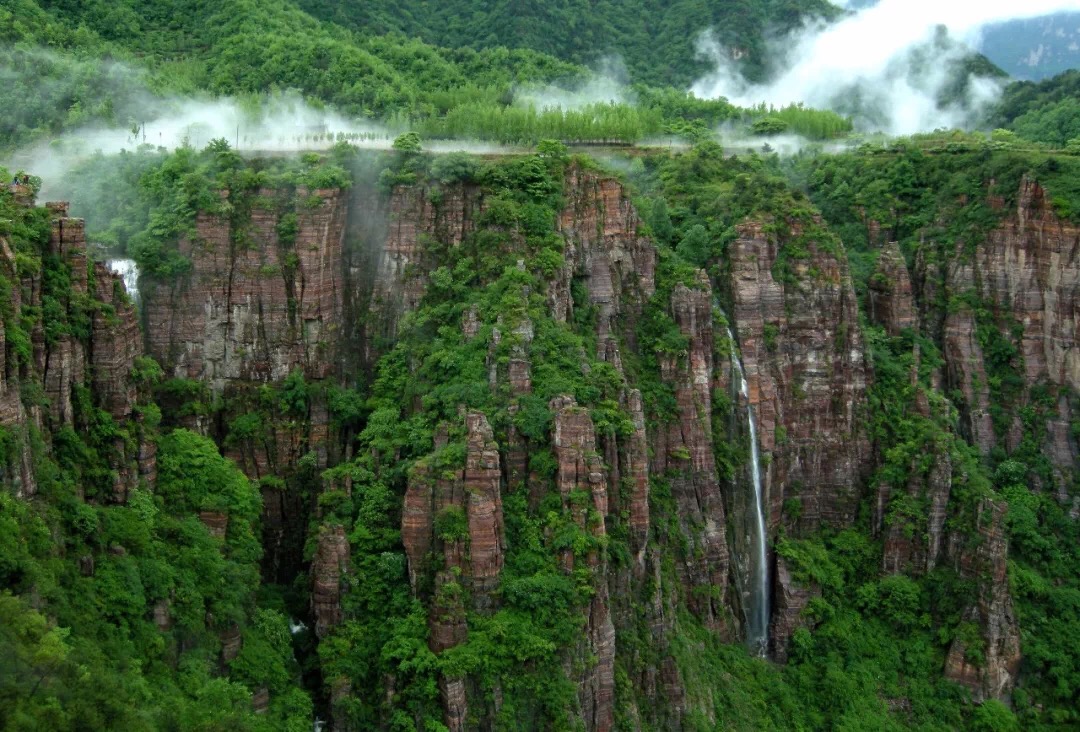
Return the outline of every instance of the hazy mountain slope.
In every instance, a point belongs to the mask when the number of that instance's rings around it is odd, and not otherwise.
[[[1036,19],[1017,21],[991,26],[985,30],[979,47],[981,51],[1007,72],[1019,79],[1038,80],[1053,76],[1063,71],[1080,67],[1080,12],[1057,14]]]
[[[571,0],[508,2],[504,0],[429,2],[425,0],[386,1],[358,3],[335,0],[300,0],[300,5],[316,16],[365,33],[403,32],[442,46],[484,48],[499,46],[529,48],[579,63],[593,64],[612,56],[624,61],[633,79],[654,84],[688,84],[708,67],[696,57],[695,43],[702,32],[712,28],[721,42],[746,59],[746,67],[751,76],[759,76],[766,67],[764,40],[773,34],[782,34],[811,17],[832,17],[838,10],[823,0],[603,0],[596,2]]]

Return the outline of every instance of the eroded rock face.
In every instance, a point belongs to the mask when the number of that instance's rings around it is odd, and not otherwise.
[[[916,326],[916,320],[911,281],[906,263],[897,243],[889,242],[881,248],[875,274],[870,277],[867,301],[867,314],[871,321],[884,327],[890,336],[898,336],[902,330]]]
[[[139,395],[131,373],[137,357],[141,355],[138,320],[134,307],[126,296],[121,278],[100,262],[88,262],[84,221],[69,216],[66,201],[46,204],[53,217],[46,254],[54,258],[50,266],[57,267],[68,276],[68,288],[47,293],[40,271],[19,277],[14,254],[6,241],[0,238],[0,268],[9,282],[20,283],[12,289],[14,313],[24,306],[41,308],[46,294],[74,320],[84,316],[87,299],[102,303],[89,314],[89,333],[77,335],[71,327],[47,331],[38,322],[30,334],[32,353],[31,362],[20,370],[14,360],[9,360],[5,332],[0,338],[0,425],[24,434],[27,427],[55,429],[66,427],[84,430],[91,415],[78,413],[73,399],[78,388],[89,388],[93,406],[107,411],[119,425],[128,424],[135,439],[133,446],[119,437],[112,446],[114,481],[110,495],[94,498],[124,503],[130,491],[142,483],[152,487],[156,478],[156,450],[139,426],[135,408]],[[36,492],[28,443],[22,439],[17,462],[3,478],[14,487],[16,495],[27,497]],[[21,383],[39,383],[48,402],[48,407],[27,409],[21,401]]]
[[[940,438],[922,446],[911,459],[907,472],[908,478],[906,486],[893,486],[881,478],[877,486],[873,517],[873,533],[883,537],[882,572],[887,573],[905,573],[917,576],[932,571],[945,554],[950,538],[944,531],[951,507],[956,512],[963,512],[949,504],[953,484],[966,482],[967,476],[954,470],[951,440]],[[913,418],[930,419],[934,417],[927,392],[916,387],[914,401],[909,410]],[[908,506],[920,506],[914,516],[908,507],[893,515],[891,502],[899,497]],[[942,400],[937,408],[948,410],[950,405]],[[914,372],[911,376],[913,387],[917,382]]]
[[[811,599],[821,596],[821,589],[812,583],[801,583],[796,580],[782,557],[777,557],[773,574],[773,598],[772,615],[769,631],[769,653],[777,662],[784,663],[788,658],[788,641],[797,629],[806,625],[806,618],[802,615]]]
[[[344,191],[298,189],[293,193],[262,188],[251,202],[250,223],[234,228],[229,218],[202,212],[196,216],[195,235],[179,242],[179,251],[191,261],[191,272],[167,281],[146,281],[142,289],[146,349],[161,365],[167,377],[195,379],[205,383],[215,395],[223,396],[233,413],[223,414],[219,423],[195,425],[226,445],[225,453],[255,482],[272,476],[276,483],[263,486],[263,575],[288,584],[300,568],[304,533],[310,508],[309,497],[294,484],[293,475],[302,456],[315,452],[317,469],[328,467],[329,415],[321,398],[311,398],[306,414],[275,414],[252,435],[225,435],[233,419],[252,411],[260,385],[278,383],[297,370],[310,382],[337,375],[344,322],[343,247],[347,207]]]
[[[1045,189],[1035,180],[1024,177],[1020,188],[1016,214],[991,233],[986,242],[976,248],[973,266],[957,270],[952,281],[953,290],[959,291],[966,286],[976,287],[985,299],[1010,310],[1023,328],[1020,344],[1028,383],[1044,381],[1080,389],[1080,352],[1076,347],[1077,329],[1080,324],[1080,228],[1058,219]]]
[[[686,595],[685,601],[704,623],[728,636],[731,631],[726,595],[730,568],[724,504],[716,468],[712,439],[712,391],[715,386],[713,308],[713,291],[703,272],[699,272],[694,287],[678,284],[671,296],[671,314],[681,333],[689,340],[686,356],[664,355],[660,358],[661,379],[674,387],[679,416],[654,436],[651,473],[668,476],[678,510],[679,526],[691,545],[677,566]]]
[[[955,639],[950,647],[945,666],[945,676],[969,688],[977,701],[993,698],[1006,698],[1015,684],[1021,660],[1019,627],[1009,591],[1007,572],[1008,545],[1005,524],[1007,506],[1003,501],[986,499],[978,506],[978,539],[955,550],[954,563],[961,577],[976,581],[978,597],[965,614],[965,621],[974,623],[980,628],[984,643],[981,664],[972,659],[962,638]]]
[[[342,585],[348,573],[350,564],[350,550],[344,527],[340,526],[322,527],[319,534],[316,552],[311,565],[311,573],[313,580],[311,603],[312,616],[315,622],[315,632],[318,638],[324,637],[344,619],[341,600],[343,590]]]
[[[857,317],[856,301],[845,258],[829,245],[813,241],[805,242],[806,255],[786,254],[783,243],[760,222],[748,222],[738,227],[738,238],[728,247],[733,324],[747,381],[750,407],[755,410],[761,452],[768,456],[763,478],[769,531],[774,532],[782,525],[794,536],[811,534],[822,527],[843,528],[853,523],[861,493],[875,462],[866,430],[868,367]],[[770,648],[775,657],[782,658],[797,615],[800,593],[786,585],[778,586],[770,631]],[[791,238],[805,237],[798,223],[792,226]]]
[[[1005,338],[1016,343],[1022,357],[1025,388],[1046,385],[1074,391],[1080,386],[1080,353],[1077,349],[1077,329],[1080,324],[1080,228],[1057,217],[1045,188],[1027,176],[1021,181],[1015,214],[1009,216],[969,253],[959,244],[948,275],[944,278],[946,292],[953,297],[972,292],[993,308]],[[989,415],[990,403],[986,356],[978,346],[975,319],[968,308],[960,308],[958,313],[947,316],[945,341],[950,385],[962,390],[972,438],[985,454],[999,442],[1009,451],[1017,448],[1023,435],[1018,421],[998,436]],[[1046,416],[1047,434],[1044,450],[1056,467],[1056,487],[1062,500],[1066,500],[1066,475],[1076,468],[1078,456],[1076,444],[1064,437],[1064,423],[1071,418],[1067,401],[1059,392],[1056,407]]]
[[[505,542],[500,485],[501,475],[499,449],[487,420],[483,413],[473,412],[466,415],[467,443],[464,488],[468,501],[466,509],[469,537],[469,566],[474,598],[486,597],[497,585],[504,561]]]
[[[626,192],[617,180],[571,166],[564,183],[568,203],[560,214],[557,224],[567,243],[564,255],[566,264],[549,287],[551,311],[556,319],[565,322],[572,317],[573,307],[571,284],[574,277],[584,277],[590,304],[597,307],[598,359],[617,362],[616,316],[631,317],[655,291],[656,251],[651,241],[640,233],[640,219]],[[627,345],[633,347],[632,339]]]
[[[787,257],[788,276],[776,277],[781,244],[757,222],[739,226],[739,236],[729,249],[734,321],[752,404],[758,416],[761,449],[773,456],[767,474],[770,526],[774,528],[783,521],[798,532],[811,532],[822,526],[845,527],[854,520],[860,490],[873,464],[865,424],[868,371],[850,276],[844,257],[814,242],[807,243],[808,255],[804,258]],[[800,518],[783,517],[780,509],[789,498],[799,502]]]
[[[408,562],[410,580],[414,593],[429,602],[429,647],[438,654],[463,642],[467,637],[465,589],[470,599],[468,608],[488,612],[496,608],[493,592],[498,586],[504,562],[506,542],[502,506],[502,472],[499,448],[485,414],[470,411],[465,416],[465,464],[459,468],[433,467],[422,461],[411,472],[405,497],[402,519],[402,538]],[[440,684],[446,725],[451,729],[464,729],[468,708],[467,684],[460,678],[441,677]],[[436,448],[446,446],[448,430],[444,426],[436,437]],[[442,558],[441,567],[432,563],[434,558]]]
[[[370,257],[360,257],[354,279],[367,283],[361,288],[370,292],[370,298],[361,305],[376,314],[364,335],[365,358],[372,362],[381,350],[379,344],[395,337],[401,317],[418,306],[427,288],[430,258],[426,250],[431,243],[438,242],[441,246],[456,247],[476,226],[476,220],[483,211],[483,200],[479,187],[459,184],[440,187],[437,198],[432,190],[422,186],[395,186],[384,211],[375,206],[374,216],[386,218],[385,226],[368,227],[368,235],[382,243]]]
[[[290,214],[296,216],[296,233],[283,239],[283,214],[279,214],[276,190],[261,190],[258,198],[272,203],[252,207],[250,230],[234,232],[226,218],[200,212],[196,220],[196,235],[180,242],[180,252],[193,263],[189,276],[143,288],[147,348],[169,375],[202,380],[220,394],[229,382],[268,382],[282,380],[294,369],[302,369],[309,378],[326,377],[334,364],[333,344],[342,318],[342,245],[346,210],[343,194],[339,190],[297,191],[298,200]],[[306,202],[311,196],[322,203],[313,209]]]
[[[595,427],[588,411],[578,406],[572,397],[557,397],[549,406],[554,414],[553,447],[558,464],[556,485],[564,506],[581,529],[588,531],[598,538],[606,534],[605,517],[608,512],[607,477],[603,462],[596,450]],[[591,600],[587,616],[585,647],[588,655],[596,660],[579,677],[579,697],[586,728],[602,732],[610,730],[614,721],[614,682],[615,630],[611,615],[607,584],[601,580],[595,584],[596,593]],[[606,573],[606,561],[594,550],[586,559],[587,565],[599,579]],[[561,558],[566,571],[573,569],[575,558],[567,549]]]

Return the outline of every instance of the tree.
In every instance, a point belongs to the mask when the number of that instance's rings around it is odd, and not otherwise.
[[[666,202],[664,198],[657,198],[653,203],[650,213],[649,224],[657,241],[670,246],[675,236],[675,230],[669,215]]]
[[[676,248],[676,252],[689,262],[702,268],[707,263],[711,253],[709,235],[704,226],[700,224],[696,224],[689,229]]]
[[[788,130],[789,124],[784,120],[774,116],[771,116],[756,120],[751,125],[751,133],[758,136],[769,136],[783,133]]]
[[[392,144],[392,148],[398,151],[406,153],[418,153],[422,152],[421,139],[418,133],[410,131],[397,137]]]

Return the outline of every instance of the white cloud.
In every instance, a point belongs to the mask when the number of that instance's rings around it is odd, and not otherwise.
[[[883,0],[876,5],[854,13],[830,25],[814,24],[786,39],[776,47],[783,71],[767,84],[748,84],[735,70],[728,54],[707,34],[700,43],[700,51],[716,61],[716,71],[699,80],[692,88],[697,95],[712,98],[723,96],[740,105],[751,105],[765,102],[779,106],[797,102],[825,108],[846,109],[856,96],[885,111],[878,119],[861,120],[865,125],[874,122],[897,135],[961,123],[972,107],[993,99],[996,91],[985,83],[974,84],[966,106],[940,110],[936,97],[950,79],[948,64],[961,58],[958,50],[946,51],[928,64],[914,64],[913,50],[933,41],[940,25],[947,27],[953,38],[974,45],[983,26],[1007,20],[1037,17],[1059,11],[1080,9],[1080,0],[975,0],[967,3],[954,0]]]

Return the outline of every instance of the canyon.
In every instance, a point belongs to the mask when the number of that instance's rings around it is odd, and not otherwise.
[[[371,479],[354,470],[356,429],[336,418],[330,389],[377,378],[425,302],[447,303],[445,272],[479,235],[496,231],[501,262],[485,285],[505,288],[503,311],[474,303],[436,337],[467,348],[491,400],[437,412],[431,440],[396,484],[392,466],[403,444],[372,459],[389,487],[410,596],[424,610],[427,649],[437,657],[460,658],[521,589],[522,515],[536,521],[534,541],[554,552],[554,566],[578,588],[577,632],[556,654],[573,691],[573,719],[586,730],[615,730],[617,718],[642,720],[653,728],[680,728],[694,711],[709,708],[677,648],[682,625],[692,622],[724,642],[760,642],[773,662],[786,662],[799,629],[813,630],[822,587],[778,547],[861,526],[860,505],[870,506],[869,529],[883,547],[879,574],[921,577],[945,564],[974,588],[961,613],[977,633],[951,640],[941,672],[980,700],[1009,700],[1021,668],[1020,627],[1008,586],[1007,504],[991,495],[971,496],[950,440],[966,441],[986,457],[995,449],[1016,452],[1027,435],[1016,410],[1037,403],[1038,448],[1052,461],[1051,482],[1031,489],[1052,492],[1064,506],[1078,458],[1073,425],[1080,371],[1075,342],[1080,302],[1080,228],[1058,217],[1038,180],[1023,177],[1013,211],[994,201],[1002,219],[985,239],[943,252],[930,241],[909,258],[876,227],[877,267],[860,304],[843,246],[822,220],[781,227],[763,216],[739,224],[721,262],[672,275],[628,189],[613,176],[572,162],[560,173],[562,195],[552,231],[561,259],[550,269],[537,269],[529,238],[499,218],[502,195],[474,182],[357,185],[350,189],[261,190],[240,237],[235,219],[202,211],[178,246],[191,271],[172,280],[144,276],[139,280],[139,314],[124,293],[123,277],[87,260],[85,232],[63,204],[48,204],[53,226],[48,251],[72,272],[66,309],[85,296],[95,300],[85,339],[33,330],[30,360],[16,365],[7,342],[0,351],[0,425],[56,430],[80,425],[79,390],[131,432],[114,444],[112,482],[88,498],[122,505],[136,485],[154,486],[155,444],[138,411],[152,396],[131,374],[144,353],[160,363],[165,379],[199,383],[221,405],[215,413],[165,413],[165,422],[211,437],[262,491],[263,579],[287,585],[306,572],[311,628],[324,641],[349,622],[363,564],[356,534],[333,515],[328,495],[359,501]],[[946,435],[912,463],[904,483],[888,482],[881,438],[871,429],[875,376],[866,327],[895,338],[916,333],[938,345],[942,360],[926,384],[912,373],[910,416],[944,425]],[[494,728],[515,702],[497,679],[461,662],[461,672],[439,671],[437,684],[444,725],[451,731]],[[587,404],[581,392],[547,393],[548,331],[572,333],[584,345],[569,357],[581,379],[616,385]],[[1010,399],[1012,419],[995,416],[987,327],[1016,342],[1023,368]],[[309,396],[301,407],[263,406],[259,429],[242,429],[242,418],[259,404],[260,389],[302,378]],[[344,675],[325,677],[333,729],[351,729],[342,712],[356,695],[377,694]],[[0,264],[28,300],[13,307],[40,306],[44,283],[20,271],[5,241]],[[3,479],[22,498],[36,493],[28,441]],[[643,343],[643,323],[666,322],[674,349]],[[398,416],[405,421],[434,408],[423,398],[403,398]],[[914,527],[894,518],[902,500],[922,507]],[[47,399],[27,408],[19,385],[38,383]],[[522,421],[530,409],[547,416],[539,433]],[[427,352],[403,368],[419,378]],[[393,696],[396,679],[382,678],[380,693]],[[542,290],[517,281],[535,272]]]

